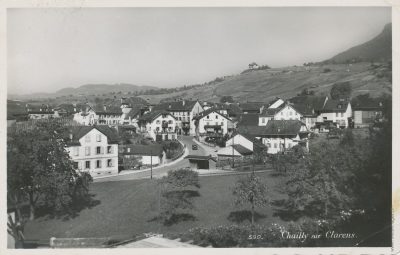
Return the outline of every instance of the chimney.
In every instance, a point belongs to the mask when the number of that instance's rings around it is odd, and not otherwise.
[[[69,135],[70,140],[72,141],[73,139],[73,134],[71,132]]]
[[[169,103],[169,108],[171,108],[171,105]]]
[[[183,100],[182,103],[183,106],[185,106],[185,100]]]
[[[108,110],[107,109],[107,105],[104,104],[103,107],[104,111]]]

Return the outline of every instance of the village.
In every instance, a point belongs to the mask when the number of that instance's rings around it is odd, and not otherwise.
[[[379,100],[370,98],[352,106],[350,98],[333,99],[326,96],[309,95],[306,90],[302,95],[287,99],[277,98],[270,102],[227,102],[215,103],[182,99],[158,104],[151,104],[139,97],[115,99],[111,104],[99,106],[88,103],[64,104],[53,106],[42,104],[26,104],[26,113],[9,114],[7,121],[9,128],[22,128],[34,122],[56,120],[69,128],[65,138],[69,155],[76,165],[77,171],[86,171],[95,178],[129,173],[158,166],[169,165],[168,169],[173,170],[174,166],[171,162],[185,156],[192,169],[233,170],[240,166],[254,158],[254,154],[264,153],[263,163],[268,160],[268,155],[287,154],[297,148],[309,152],[309,140],[315,136],[322,135],[328,139],[337,137],[337,131],[349,128],[365,128],[383,121],[382,113],[383,105]]]

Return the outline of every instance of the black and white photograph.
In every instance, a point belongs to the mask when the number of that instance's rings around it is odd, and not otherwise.
[[[393,73],[392,68],[392,12],[394,7],[388,4],[379,6],[139,6],[110,7],[46,6],[6,8],[6,85],[1,87],[5,94],[6,137],[4,143],[4,193],[3,218],[7,217],[7,249],[51,249],[186,248],[266,248],[393,247],[394,214],[399,212],[400,206],[392,207],[392,164]]]

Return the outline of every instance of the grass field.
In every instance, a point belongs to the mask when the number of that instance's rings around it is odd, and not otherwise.
[[[200,177],[201,187],[199,191],[200,196],[195,198],[195,204],[196,208],[193,213],[197,220],[180,222],[171,226],[162,226],[156,221],[151,221],[158,213],[158,188],[155,180],[141,180],[101,183],[92,184],[91,190],[99,204],[89,209],[84,209],[74,218],[67,220],[45,217],[38,218],[34,221],[28,223],[25,229],[26,239],[46,240],[52,237],[109,237],[119,240],[127,239],[140,234],[149,232],[176,233],[183,232],[193,227],[202,227],[223,225],[234,223],[227,219],[231,212],[239,211],[248,208],[235,208],[233,204],[232,187],[239,176],[213,176],[213,177]],[[278,185],[281,177],[277,177],[270,173],[260,173],[259,175],[270,188],[271,199],[281,199],[283,195],[275,189]],[[274,215],[272,206],[256,210],[261,215],[257,223],[281,222],[280,218]],[[240,224],[249,224],[247,220]]]

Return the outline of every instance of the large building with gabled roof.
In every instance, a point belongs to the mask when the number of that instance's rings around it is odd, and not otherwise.
[[[116,130],[105,125],[96,125],[94,126],[72,126],[68,127],[68,131],[65,135],[65,139],[68,151],[71,158],[74,162],[77,171],[88,172],[92,177],[118,174],[118,135]]]

